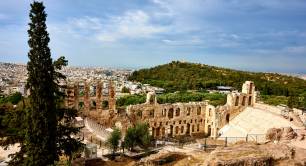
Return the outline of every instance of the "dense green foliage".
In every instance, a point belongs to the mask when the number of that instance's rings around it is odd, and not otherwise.
[[[267,104],[272,105],[276,105],[274,106],[282,104],[287,105],[288,101],[288,97],[284,96],[280,96],[268,95],[261,95],[261,99],[260,97],[261,101],[262,101]]]
[[[8,102],[9,103],[0,104],[0,138],[4,138],[0,140],[0,146],[8,147],[11,144],[13,144],[17,142],[21,143],[24,139],[26,123],[25,125],[25,117],[26,117],[24,109],[25,107],[22,102],[15,108]]]
[[[185,102],[196,101],[200,101],[209,100],[210,104],[217,106],[218,105],[224,105],[226,101],[226,95],[218,93],[197,92],[196,92],[178,92],[174,93],[169,93],[158,95],[157,94],[157,99],[158,103],[162,104],[167,103]],[[118,107],[126,106],[131,105],[144,103],[146,97],[143,95],[128,95],[117,99],[116,103]]]
[[[302,94],[298,96],[288,96],[290,97],[283,96],[265,95],[261,95],[260,100],[267,104],[274,105],[276,105],[274,106],[282,104],[286,105],[291,108],[297,108],[306,110],[306,94]]]
[[[189,90],[214,89],[216,86],[221,85],[232,86],[238,90],[240,90],[243,83],[248,80],[252,80],[255,84],[258,91],[259,89],[263,95],[270,95],[289,96],[290,93],[295,95],[300,94],[306,91],[306,81],[295,77],[282,75],[275,73],[260,73],[241,71],[205,65],[203,64],[188,63],[178,62],[175,61],[168,64],[158,66],[148,69],[143,69],[133,72],[129,79],[133,81],[137,81],[150,84],[154,86],[165,88],[166,90],[171,92],[178,91]]]
[[[116,105],[119,107],[131,105],[144,103],[146,99],[147,98],[143,95],[129,95],[121,97],[116,100]]]
[[[34,1],[31,5],[29,29],[29,45],[30,49],[28,56],[30,60],[27,65],[28,74],[27,87],[30,91],[30,97],[21,101],[17,106],[12,108],[8,102],[0,107],[0,123],[1,132],[0,145],[6,147],[12,144],[19,143],[21,150],[15,154],[9,164],[12,165],[54,165],[61,155],[66,155],[71,163],[73,153],[79,150],[82,145],[79,139],[71,137],[78,133],[80,128],[73,127],[72,120],[76,115],[76,110],[66,109],[63,104],[64,98],[64,86],[59,85],[60,81],[66,77],[59,72],[63,66],[67,65],[67,62],[63,56],[53,62],[51,56],[50,50],[48,47],[49,39],[45,24],[46,18],[43,3]],[[18,102],[18,95],[15,95],[12,103]]]
[[[22,99],[22,97],[21,93],[17,92],[15,93],[10,95],[6,97],[4,95],[1,99],[0,97],[0,104],[6,103],[10,103],[15,105],[15,104],[19,103]]]
[[[226,102],[226,96],[225,94],[217,93],[198,92],[197,92],[179,92],[175,93],[168,93],[160,95],[157,96],[157,99],[158,103],[170,103],[183,102],[198,101],[202,101],[209,100],[209,103],[216,106],[219,105],[224,105]]]
[[[107,140],[107,143],[110,148],[111,149],[113,154],[116,152],[119,147],[119,142],[121,138],[121,132],[118,128],[114,128],[113,132],[112,132]]]
[[[146,123],[135,123],[137,124],[133,127],[130,127],[128,128],[124,139],[124,143],[123,143],[127,149],[128,148],[131,151],[133,151],[133,148],[138,145],[139,146],[143,148],[147,148],[150,144],[151,140],[151,137],[149,133],[149,125]]]

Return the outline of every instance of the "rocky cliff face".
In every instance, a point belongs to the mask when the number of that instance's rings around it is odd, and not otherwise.
[[[221,147],[211,152],[203,165],[210,166],[259,166],[280,165],[284,166],[297,165],[306,165],[306,145],[304,141],[304,130],[297,133],[291,128],[273,128],[268,131],[266,135],[267,139],[271,141],[261,145],[257,144],[246,143],[238,144],[228,147]]]
[[[271,165],[272,163],[272,157],[260,149],[259,146],[251,144],[244,144],[240,145],[236,145],[231,147],[229,147],[218,148],[210,154],[208,158],[205,162],[204,165],[209,166],[229,166],[248,165],[252,166],[259,165]]]

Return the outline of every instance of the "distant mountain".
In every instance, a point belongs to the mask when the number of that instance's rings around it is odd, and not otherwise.
[[[176,61],[170,62],[172,63],[157,66],[152,68],[147,69],[143,69],[133,72],[129,79],[129,80],[134,81],[138,81],[143,83],[147,83],[152,85],[164,88],[168,91],[173,92],[173,91],[192,90],[211,89],[216,87],[220,85],[231,86],[239,90],[241,89],[242,83],[248,80],[254,81],[258,91],[259,89],[262,94],[271,95],[281,95],[288,96],[289,94],[293,94],[298,95],[302,93],[306,93],[306,80],[297,77],[291,76],[283,75],[275,73],[250,72],[235,70],[231,69],[200,64]]]

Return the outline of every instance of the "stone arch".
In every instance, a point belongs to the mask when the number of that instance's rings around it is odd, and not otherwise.
[[[172,137],[173,135],[173,125],[170,125],[170,129],[169,136]]]
[[[84,108],[84,102],[82,101],[80,101],[78,105],[78,109],[80,109],[80,110]]]
[[[252,96],[249,96],[248,105],[252,105]]]
[[[191,111],[191,108],[189,107],[187,107],[187,116],[189,116]]]
[[[96,109],[96,101],[95,100],[91,100],[90,103],[90,108],[91,110]]]
[[[245,106],[246,104],[246,96],[243,96],[242,105]]]
[[[178,134],[179,132],[179,127],[177,125],[175,128],[175,134]]]
[[[173,118],[173,112],[174,112],[173,108],[170,108],[168,111],[168,118],[171,119]]]
[[[82,97],[85,96],[85,84],[83,83],[79,83],[78,86],[78,92],[79,92],[78,96]]]
[[[198,107],[197,110],[197,115],[201,115],[201,107]]]
[[[180,108],[177,108],[176,111],[175,115],[178,116],[180,116]]]
[[[166,114],[167,110],[165,109],[163,109],[162,112],[162,116],[166,116]]]
[[[156,137],[159,137],[160,135],[160,127],[157,127],[156,130]]]
[[[187,123],[186,132],[186,134],[190,135],[190,125],[191,124]]]
[[[226,114],[226,124],[228,124],[230,119],[230,114]]]
[[[249,90],[249,94],[252,94],[253,87],[253,83],[250,83]]]
[[[239,104],[239,96],[236,96],[235,105],[236,106],[240,105]]]
[[[207,135],[210,136],[211,136],[211,125],[208,125],[208,130]]]
[[[89,88],[89,95],[92,97],[96,96],[96,93],[97,87],[94,83],[93,85],[90,85]]]
[[[162,136],[165,136],[166,135],[165,131],[165,127],[162,127]]]
[[[109,101],[107,100],[103,100],[101,105],[103,110],[105,110],[109,109]]]

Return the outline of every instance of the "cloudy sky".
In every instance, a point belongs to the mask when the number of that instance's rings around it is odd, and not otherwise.
[[[300,0],[85,0],[43,0],[46,7],[48,31],[51,39],[50,46],[53,58],[64,56],[69,60],[69,64],[73,66],[90,66],[129,67],[134,68],[147,67],[167,63],[173,60],[187,61],[247,70],[277,72],[293,72],[306,73],[306,0]],[[0,0],[0,62],[27,62],[28,47],[27,42],[28,16],[31,0]]]

